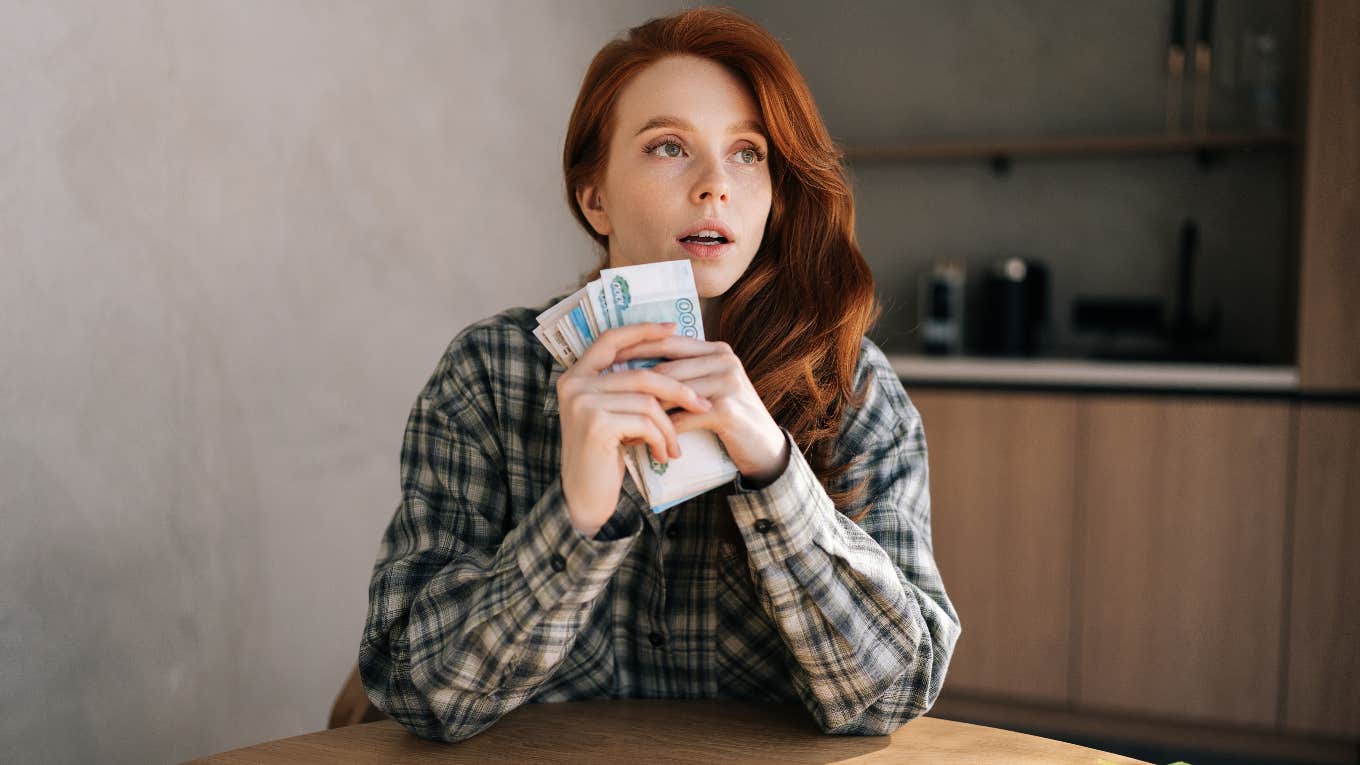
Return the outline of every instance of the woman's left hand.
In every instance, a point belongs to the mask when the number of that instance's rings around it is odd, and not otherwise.
[[[678,433],[699,429],[711,430],[718,436],[741,474],[743,482],[762,487],[772,482],[782,474],[790,456],[783,432],[768,411],[750,381],[740,360],[727,343],[704,341],[678,335],[637,343],[615,357],[615,361],[644,358],[668,358],[651,369],[685,383],[714,406],[705,413],[677,411],[669,415]]]

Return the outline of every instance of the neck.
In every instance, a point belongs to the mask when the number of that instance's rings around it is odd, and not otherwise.
[[[705,332],[705,339],[710,342],[721,338],[717,337],[718,318],[721,307],[721,295],[709,298],[700,297],[701,315]]]

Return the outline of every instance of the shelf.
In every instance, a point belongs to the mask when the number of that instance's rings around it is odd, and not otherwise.
[[[1107,387],[1125,389],[1188,389],[1222,391],[1287,393],[1297,391],[1299,379],[1297,368],[1289,366],[1133,362],[1032,358],[999,359],[968,357],[938,357],[907,354],[887,354],[889,361],[897,375],[905,382],[1090,387]]]
[[[939,161],[976,159],[991,160],[1025,157],[1052,157],[1184,154],[1225,151],[1291,150],[1295,142],[1293,134],[1285,132],[1220,132],[1200,134],[1160,134],[1064,137],[940,142],[896,145],[867,145],[844,147],[845,159],[855,162]]]

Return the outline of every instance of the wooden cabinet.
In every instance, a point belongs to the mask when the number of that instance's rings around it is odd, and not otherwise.
[[[1070,599],[1073,495],[1076,448],[1076,402],[1069,396],[920,391],[909,394],[922,415],[928,440],[933,546],[948,593],[964,627],[950,666],[948,684],[951,689],[1000,694],[1014,698],[1064,702],[1068,698],[1071,610]]]
[[[1289,404],[1243,400],[1092,397],[1083,403],[1083,452],[1078,494],[1079,618],[1076,704],[1088,708],[1105,708],[1153,715],[1268,726],[1276,721],[1280,682],[1286,494],[1290,436]]]
[[[933,542],[946,587],[964,625],[946,686],[949,695],[1046,702],[1080,709],[1204,723],[1274,727],[1279,719],[1284,657],[1292,403],[1249,399],[908,389],[925,425],[929,455]],[[1336,632],[1335,592],[1316,590],[1319,627]],[[1335,685],[1326,700],[1352,692]]]
[[[1301,224],[1297,356],[1303,389],[1356,390],[1360,385],[1360,302],[1353,298],[1360,289],[1360,142],[1356,128],[1360,123],[1360,4],[1352,0],[1314,0],[1310,26],[1305,147],[1301,185]]]
[[[1309,2],[1304,155],[1299,172],[1299,270],[1285,275],[1297,289],[1297,360],[1302,396],[1273,399],[1113,395],[1108,393],[986,391],[905,385],[923,416],[930,456],[935,554],[964,626],[940,702],[954,719],[1185,746],[1314,761],[1353,762],[1360,735],[1360,404],[1360,300],[1360,155],[1355,126],[1360,120],[1360,5],[1351,0]],[[1319,404],[1320,398],[1349,398],[1346,404]]]
[[[1308,4],[1307,93],[1302,105],[1305,140],[1298,182],[1300,236],[1297,284],[1297,362],[1303,400],[922,388],[904,381],[924,420],[930,457],[934,551],[964,626],[941,700],[960,719],[1034,729],[1099,731],[1102,736],[1182,746],[1194,736],[1204,748],[1352,763],[1360,733],[1360,407],[1354,399],[1360,383],[1360,265],[1360,144],[1354,127],[1360,119],[1360,6],[1352,0],[1316,0]],[[1346,404],[1317,403],[1335,393],[1350,394]]]
[[[1300,407],[1298,425],[1288,641],[1288,674],[1284,721],[1289,730],[1360,739],[1360,408],[1307,404]]]
[[[964,627],[936,715],[1006,727],[1140,740],[1154,745],[1183,746],[1351,763],[1360,733],[1360,405],[1278,399],[922,388],[907,382],[908,392],[923,417],[928,445],[934,552]]]

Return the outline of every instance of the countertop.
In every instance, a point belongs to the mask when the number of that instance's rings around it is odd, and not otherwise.
[[[1300,387],[1297,367],[1289,366],[1162,362],[1135,362],[1050,358],[993,358],[958,356],[927,356],[915,354],[886,354],[903,383],[983,385],[990,386],[1100,388],[1284,394],[1295,393]]]

